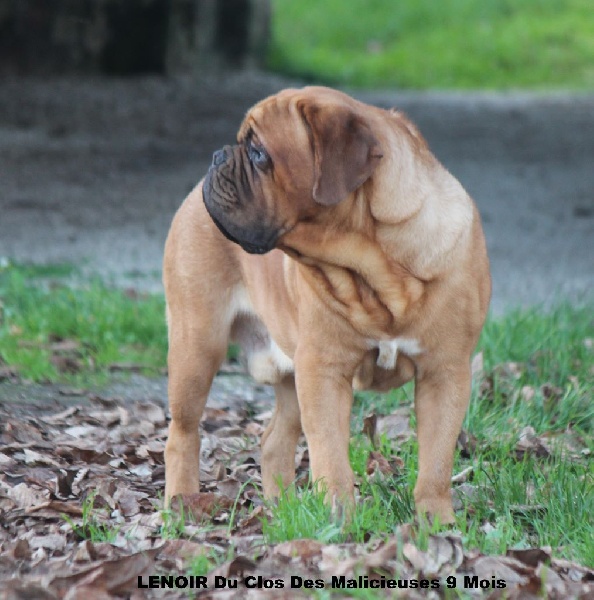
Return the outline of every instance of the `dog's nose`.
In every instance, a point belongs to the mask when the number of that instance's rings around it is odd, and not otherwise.
[[[214,152],[212,162],[213,166],[217,167],[227,161],[227,154],[224,148]]]

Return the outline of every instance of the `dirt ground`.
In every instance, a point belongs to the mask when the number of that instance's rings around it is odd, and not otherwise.
[[[120,79],[17,79],[3,82],[0,91],[0,257],[37,262],[69,261],[81,264],[85,270],[159,290],[162,247],[171,218],[177,206],[205,172],[213,150],[232,140],[243,115],[253,102],[292,83],[269,75],[245,73],[198,80],[156,78]],[[356,93],[361,99],[387,107],[396,106],[406,111],[418,124],[438,157],[463,183],[476,200],[484,221],[494,277],[493,309],[498,313],[513,305],[549,304],[560,297],[576,301],[594,294],[594,96],[511,94],[413,93],[388,91]]]

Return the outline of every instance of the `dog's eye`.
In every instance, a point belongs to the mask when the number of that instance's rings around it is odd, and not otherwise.
[[[251,140],[248,144],[248,154],[251,161],[255,166],[262,168],[267,167],[270,159],[268,154],[264,148],[256,144]]]

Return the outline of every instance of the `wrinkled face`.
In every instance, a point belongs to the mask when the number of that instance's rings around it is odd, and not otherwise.
[[[282,226],[270,211],[265,209],[262,179],[272,167],[272,160],[265,148],[251,139],[235,146],[226,146],[214,153],[212,163],[203,185],[203,198],[209,214],[219,229],[228,239],[241,245],[247,252],[259,254],[264,253],[275,247],[278,238],[282,231]]]
[[[323,88],[306,88],[302,90],[286,90],[259,103],[248,113],[238,133],[238,144],[216,151],[203,186],[203,197],[208,213],[224,235],[250,253],[264,254],[278,245],[280,239],[299,222],[313,217],[320,211],[339,203],[370,177],[381,156],[378,144],[368,124],[357,109],[358,103],[341,93]]]

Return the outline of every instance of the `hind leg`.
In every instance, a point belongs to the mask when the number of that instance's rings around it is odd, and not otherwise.
[[[279,478],[283,488],[287,487],[295,478],[295,451],[298,439],[302,432],[301,419],[293,374],[284,378],[274,386],[275,390],[276,403],[272,418],[262,437],[262,478],[264,494],[267,498],[274,497],[279,494]]]

